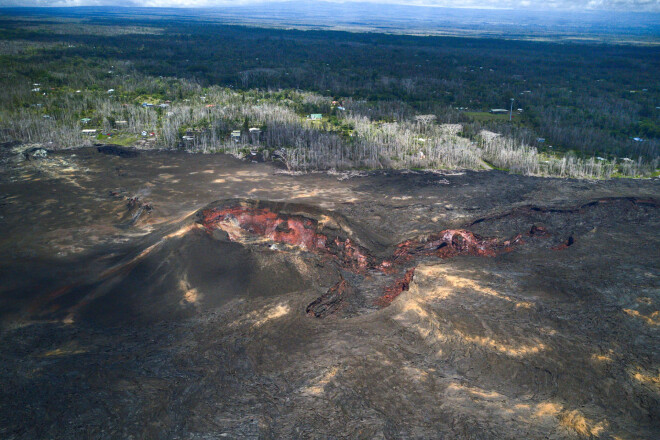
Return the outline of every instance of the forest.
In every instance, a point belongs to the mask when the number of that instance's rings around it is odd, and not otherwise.
[[[595,178],[658,175],[660,128],[660,48],[654,44],[568,43],[479,38],[433,37],[309,30],[288,30],[138,16],[131,20],[33,15],[22,12],[0,14],[0,140],[46,144],[50,148],[67,148],[101,142],[156,148],[179,148],[194,152],[227,152],[244,157],[258,151],[263,158],[277,158],[293,169],[370,168],[503,169],[524,174]]]

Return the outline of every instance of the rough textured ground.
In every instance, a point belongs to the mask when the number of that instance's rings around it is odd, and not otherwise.
[[[660,181],[589,182],[525,177],[496,172],[437,173],[381,171],[372,173],[287,175],[270,165],[239,162],[228,157],[159,153],[119,154],[91,149],[45,155],[23,154],[24,146],[0,146],[0,343],[0,438],[440,438],[455,439],[588,438],[648,439],[660,437]]]

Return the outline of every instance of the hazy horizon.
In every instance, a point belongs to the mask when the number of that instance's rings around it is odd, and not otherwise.
[[[580,12],[606,11],[647,12],[660,13],[660,2],[653,0],[552,0],[547,1],[535,0],[417,0],[410,1],[398,0],[313,0],[305,3],[335,3],[344,4],[350,9],[352,4],[365,3],[423,7],[494,10],[551,11]],[[164,0],[130,0],[126,1],[108,0],[30,0],[26,1],[0,0],[0,7],[75,7],[98,6],[165,8],[224,8],[277,3],[296,3],[289,0],[264,1],[260,0],[241,0],[235,1],[213,0],[186,0],[182,1]]]

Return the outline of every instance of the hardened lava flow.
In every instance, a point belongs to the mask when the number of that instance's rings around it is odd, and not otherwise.
[[[397,245],[389,258],[379,258],[362,245],[357,237],[349,237],[352,231],[331,213],[319,211],[300,205],[289,205],[264,201],[235,200],[212,204],[200,212],[198,222],[208,231],[223,230],[231,241],[255,245],[262,244],[279,251],[298,250],[314,254],[336,266],[340,280],[324,294],[308,305],[306,311],[309,316],[323,318],[340,312],[345,308],[347,299],[355,297],[358,292],[374,289],[365,284],[374,283],[377,278],[383,286],[377,286],[381,293],[371,301],[371,306],[378,308],[387,307],[395,298],[408,289],[414,277],[415,268],[419,260],[433,258],[445,259],[460,255],[471,255],[483,257],[492,257],[512,250],[514,246],[522,242],[522,235],[518,234],[510,240],[502,241],[495,238],[483,238],[472,232],[464,229],[448,229],[431,235],[409,239]],[[527,235],[531,237],[547,236],[548,232],[542,227],[534,225]]]

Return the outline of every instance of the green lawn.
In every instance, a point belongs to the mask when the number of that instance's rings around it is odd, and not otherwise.
[[[491,122],[493,121],[504,122],[509,120],[509,114],[493,114],[489,112],[464,112],[469,118],[476,122]],[[518,115],[514,112],[511,119],[516,120]]]
[[[117,134],[110,137],[100,134],[95,139],[102,141],[112,144],[124,146],[129,146],[138,140],[138,136],[130,134]]]

